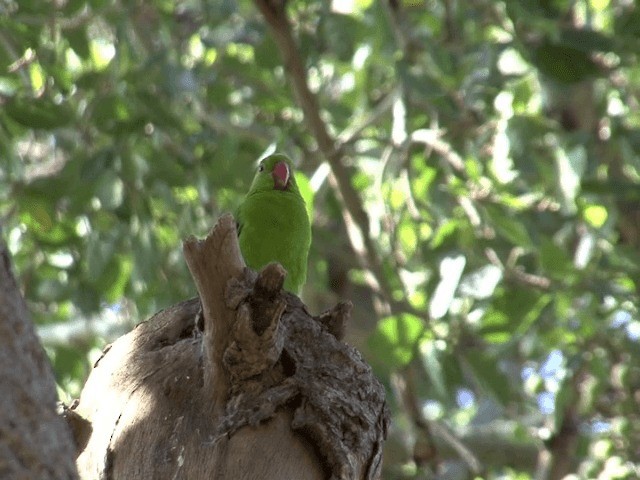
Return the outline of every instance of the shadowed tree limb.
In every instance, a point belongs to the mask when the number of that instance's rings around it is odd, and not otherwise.
[[[44,478],[58,480],[77,479],[77,473],[74,463],[74,447],[71,434],[64,421],[56,412],[56,393],[54,376],[49,362],[36,334],[25,304],[13,274],[6,245],[0,240],[0,393],[0,478]]]

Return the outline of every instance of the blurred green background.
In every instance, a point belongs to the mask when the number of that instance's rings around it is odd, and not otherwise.
[[[385,454],[385,479],[631,479],[640,477],[640,252],[640,8],[630,0],[411,1],[403,0],[288,1],[286,10],[299,59],[344,169],[337,172],[307,125],[272,33],[254,3],[247,1],[7,0],[0,2],[0,223],[23,291],[55,369],[63,401],[78,395],[91,364],[105,345],[160,309],[196,294],[181,253],[181,240],[190,235],[204,236],[222,212],[235,210],[253,177],[256,158],[273,147],[290,155],[314,192],[313,241],[303,299],[316,314],[345,298],[356,306],[346,339],[361,350],[387,388],[393,419]],[[336,189],[340,182],[356,194],[348,204]]]

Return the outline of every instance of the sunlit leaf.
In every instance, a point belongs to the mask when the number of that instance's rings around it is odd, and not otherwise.
[[[108,210],[112,210],[118,207],[122,204],[124,193],[124,185],[121,179],[116,176],[114,172],[105,172],[99,179],[97,183],[95,192],[97,197],[100,201],[102,207]]]
[[[410,314],[404,314],[397,316],[387,317],[379,322],[375,331],[368,340],[369,346],[381,355],[378,360],[383,363],[390,369],[397,369],[409,363],[415,355],[418,341],[425,332],[423,321],[419,318]]]
[[[452,302],[461,277],[466,264],[466,258],[461,255],[451,255],[442,259],[439,266],[440,280],[432,296],[429,306],[429,313],[432,318],[441,318],[446,314]]]
[[[604,206],[600,205],[588,205],[584,210],[584,218],[589,224],[595,228],[599,228],[603,226],[607,219],[608,215],[607,210]]]

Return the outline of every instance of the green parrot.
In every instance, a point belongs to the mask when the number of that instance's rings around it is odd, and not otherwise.
[[[293,174],[293,165],[290,159],[281,154],[272,154],[261,161],[248,193],[237,211],[238,234],[240,248],[247,265],[255,270],[259,270],[270,262],[279,262],[288,272],[283,288],[299,295],[306,280],[307,266],[307,259],[311,241],[311,231],[309,218],[305,204]]]

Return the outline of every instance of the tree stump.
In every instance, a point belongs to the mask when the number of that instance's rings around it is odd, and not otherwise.
[[[233,216],[223,216],[205,240],[188,239],[184,245],[185,257],[201,297],[167,308],[112,344],[95,365],[79,399],[72,408],[72,425],[82,418],[91,426],[75,430],[80,451],[77,463],[82,478],[135,479],[374,479],[380,477],[383,442],[389,419],[383,389],[357,351],[340,340],[351,306],[345,302],[322,315],[312,318],[299,298],[281,289],[286,273],[279,264],[270,264],[258,274],[245,267],[239,248]]]

